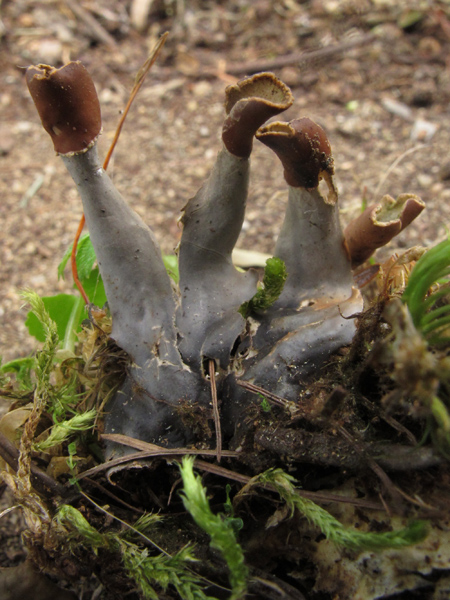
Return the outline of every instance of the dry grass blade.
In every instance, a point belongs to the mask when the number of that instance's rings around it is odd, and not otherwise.
[[[222,437],[220,421],[220,415],[218,405],[217,392],[215,374],[215,360],[209,360],[209,370],[211,389],[212,401],[213,417],[215,426],[216,438],[216,457],[218,462],[220,462],[222,453]]]
[[[260,71],[268,71],[281,68],[286,66],[311,64],[319,60],[323,60],[334,55],[339,55],[346,51],[354,48],[372,43],[375,39],[374,35],[370,33],[334,45],[309,52],[297,52],[271,59],[264,59],[240,63],[231,64],[226,67],[226,73],[233,75],[251,74]]]
[[[212,456],[216,456],[217,451],[215,450],[192,448],[166,448],[127,436],[120,434],[102,434],[102,439],[120,444],[143,451],[149,456],[197,455]],[[235,457],[239,455],[239,452],[229,451],[225,451],[221,454],[228,457]]]
[[[397,158],[390,166],[382,176],[374,193],[375,200],[380,194],[381,189],[390,175],[400,163],[400,162],[410,154],[415,152],[429,147],[427,144],[417,144],[417,145],[409,149],[404,152],[399,156]]]
[[[237,384],[243,388],[247,390],[256,394],[260,394],[270,402],[275,405],[281,406],[286,409],[290,410],[290,412],[294,412],[298,410],[294,403],[280,397],[267,390],[256,385],[250,383],[243,380],[237,380]]]
[[[101,437],[121,444],[120,437],[123,441],[127,440],[126,445],[132,441],[132,447],[139,447],[146,448],[146,450],[115,459],[92,468],[78,475],[78,480],[95,475],[112,467],[142,459],[158,456],[165,457],[189,454],[215,456],[216,450],[205,450],[181,448],[170,449],[164,448],[117,434],[105,434]],[[371,510],[385,510],[381,504],[362,499],[356,499],[335,494],[302,490],[301,494],[306,498],[323,503],[346,503]],[[232,470],[205,461],[197,458],[194,463],[195,467],[205,472],[237,482],[245,485],[249,483],[252,478]],[[227,457],[236,457],[240,453],[228,451],[223,451],[222,456]],[[262,488],[271,489],[269,485],[258,485]]]
[[[118,125],[112,142],[104,161],[103,168],[106,170],[108,166],[109,162],[118,140],[125,121],[132,104],[140,89],[149,71],[156,61],[164,45],[169,34],[169,32],[165,32],[160,38],[142,67],[137,73],[134,85],[129,98]]]

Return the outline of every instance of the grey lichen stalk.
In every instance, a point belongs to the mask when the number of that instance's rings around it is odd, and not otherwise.
[[[106,430],[111,433],[122,433],[147,439],[184,444],[190,437],[175,413],[182,399],[208,402],[207,387],[199,374],[191,371],[183,362],[177,347],[177,334],[174,322],[176,304],[171,281],[164,266],[160,249],[151,230],[127,204],[114,186],[99,162],[96,145],[86,152],[61,157],[78,187],[103,281],[113,321],[112,339],[129,354],[130,360],[126,382],[107,407]]]
[[[241,230],[245,214],[249,177],[249,159],[256,130],[270,117],[276,115],[287,109],[294,102],[290,91],[282,82],[269,73],[261,73],[227,88],[225,106],[227,114],[222,133],[224,143],[209,178],[193,199],[188,202],[182,216],[183,231],[179,252],[181,306],[177,318],[177,324],[182,337],[180,349],[187,363],[198,369],[206,358],[215,360],[225,372],[229,366],[231,351],[237,339],[245,330],[245,321],[238,311],[241,305],[252,298],[256,291],[257,276],[254,272],[241,273],[233,266],[231,255]]]
[[[362,309],[361,295],[353,285],[350,256],[340,226],[330,147],[324,131],[307,118],[262,127],[267,120],[292,106],[292,92],[271,73],[260,73],[227,88],[225,106],[226,116],[222,132],[223,145],[208,180],[184,208],[182,216],[183,232],[179,249],[180,288],[174,290],[152,231],[126,203],[100,165],[95,144],[101,125],[100,112],[93,84],[81,63],[73,63],[59,70],[43,65],[28,69],[27,82],[41,117],[79,190],[113,320],[112,339],[129,354],[126,382],[106,406],[105,431],[172,446],[202,441],[195,437],[195,410],[207,415],[212,402],[208,370],[214,363],[223,432],[237,444],[240,437],[239,428],[255,396],[238,385],[239,378],[291,400],[297,400],[302,380],[320,367],[338,348],[351,342],[356,327],[352,316]],[[268,292],[263,303],[255,272],[238,272],[230,259],[244,221],[249,179],[249,160],[255,135],[279,155],[290,192],[284,223],[264,280]],[[320,179],[324,178],[330,191],[323,197],[318,188]],[[48,104],[55,94],[57,111],[48,111]],[[70,135],[77,124],[76,146],[72,146]],[[107,456],[123,450],[109,444]],[[77,76],[83,79],[83,89],[75,91]],[[90,104],[78,100],[87,92]],[[83,131],[83,119],[91,125]],[[92,109],[99,117],[92,120]]]
[[[224,147],[219,154],[209,179],[185,208],[182,221],[184,227],[179,250],[179,263],[181,304],[177,317],[177,325],[181,334],[180,350],[187,363],[198,369],[205,358],[216,360],[222,369],[228,369],[231,350],[236,340],[245,328],[245,321],[239,313],[239,307],[256,293],[257,275],[252,272],[243,273],[236,270],[232,262],[231,254],[240,232],[244,218],[248,187],[249,159],[235,157]]]
[[[181,360],[176,349],[176,334],[174,325],[175,301],[170,279],[164,266],[160,249],[150,229],[123,199],[102,167],[98,157],[97,148],[95,144],[89,151],[71,156],[62,156],[63,161],[77,186],[95,250],[113,320],[113,338],[130,356],[133,361],[142,364],[157,354],[164,360],[181,364]]]
[[[274,123],[257,131],[256,137],[275,151],[282,161],[289,190],[288,203],[282,228],[273,254],[284,261],[288,275],[283,290],[275,303],[262,314],[253,315],[253,329],[252,348],[248,358],[242,358],[240,379],[255,384],[264,389],[275,390],[278,395],[294,401],[298,398],[299,382],[316,370],[339,348],[350,343],[355,332],[355,322],[351,315],[359,313],[363,306],[361,294],[354,286],[350,260],[345,244],[339,218],[337,195],[332,179],[333,167],[329,145],[322,129],[307,118],[290,124]],[[231,376],[228,380],[229,408],[228,419],[235,423],[240,421],[238,416],[248,401],[248,394],[237,386]],[[325,175],[328,186],[328,194],[325,198],[318,189],[319,181]],[[292,160],[301,155],[302,161]]]

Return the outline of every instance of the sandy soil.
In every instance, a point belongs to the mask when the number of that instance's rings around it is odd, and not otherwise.
[[[82,208],[73,185],[41,127],[24,82],[23,67],[33,63],[61,64],[70,59],[81,59],[93,75],[102,103],[104,130],[101,147],[106,151],[137,71],[160,33],[168,29],[172,33],[157,66],[153,69],[127,121],[111,169],[115,182],[129,202],[153,228],[165,252],[171,253],[179,235],[177,220],[181,208],[206,178],[220,145],[223,92],[225,85],[262,68],[270,69],[272,60],[294,53],[331,49],[326,57],[304,58],[272,70],[292,87],[296,101],[282,119],[310,116],[327,130],[334,154],[344,222],[358,213],[364,196],[369,203],[388,193],[417,192],[429,207],[412,228],[398,239],[395,246],[430,245],[444,236],[449,219],[450,175],[446,150],[450,127],[449,112],[450,80],[447,55],[450,44],[450,24],[440,2],[429,3],[429,9],[414,16],[410,2],[391,3],[378,1],[357,3],[324,1],[271,3],[265,0],[220,2],[213,8],[209,2],[155,2],[139,34],[128,17],[132,2],[83,2],[75,13],[71,2],[14,0],[2,6],[0,118],[0,212],[2,239],[0,251],[0,351],[5,361],[29,353],[35,347],[23,324],[26,310],[21,309],[20,290],[29,286],[44,296],[71,289],[70,274],[65,281],[57,281],[56,268],[77,227]],[[240,247],[270,252],[282,221],[286,190],[279,163],[269,150],[255,143],[249,204]],[[371,31],[375,38],[345,52],[340,48]],[[89,16],[99,28],[98,32],[86,21]]]

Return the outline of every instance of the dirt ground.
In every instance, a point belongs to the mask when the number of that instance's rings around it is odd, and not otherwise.
[[[248,1],[154,0],[139,18],[134,11],[146,2],[127,0],[3,0],[0,4],[0,354],[4,361],[29,354],[36,347],[25,327],[20,290],[30,287],[43,296],[72,289],[71,277],[58,281],[56,268],[76,231],[82,208],[75,187],[42,128],[24,82],[24,66],[41,63],[59,66],[70,60],[81,60],[93,76],[102,105],[103,131],[100,148],[105,153],[137,72],[161,33],[171,32],[157,64],[152,70],[128,118],[110,168],[114,181],[131,205],[153,229],[165,253],[172,253],[180,234],[177,220],[181,208],[205,180],[219,150],[225,86],[260,70],[271,70],[291,87],[296,102],[282,117],[283,121],[307,115],[321,124],[328,134],[333,150],[343,223],[358,215],[363,201],[374,202],[387,193],[394,197],[406,191],[420,195],[428,208],[411,227],[380,254],[381,258],[414,245],[432,246],[447,235],[450,221],[450,162],[447,149],[450,132],[450,3],[445,0],[412,1],[372,0]],[[238,247],[270,253],[282,222],[287,193],[279,162],[271,152],[255,142],[247,216]],[[3,544],[20,519],[16,515],[0,535]],[[23,557],[14,545],[6,554],[11,565]]]
[[[166,254],[172,252],[180,233],[176,222],[181,208],[205,180],[219,147],[224,86],[258,70],[272,70],[291,86],[296,102],[281,118],[312,117],[326,129],[334,152],[343,221],[359,212],[363,198],[372,203],[385,193],[416,192],[429,206],[415,225],[395,242],[399,248],[419,244],[427,246],[446,235],[450,212],[450,170],[448,159],[450,77],[448,63],[450,40],[449,8],[446,2],[335,1],[283,2],[231,0],[217,3],[155,0],[148,15],[133,26],[129,14],[140,2],[110,0],[77,3],[58,0],[35,1],[13,0],[1,4],[0,105],[0,210],[2,243],[0,249],[0,350],[4,361],[29,353],[35,347],[26,330],[19,291],[27,286],[46,296],[71,287],[71,281],[57,281],[56,267],[74,235],[82,211],[76,190],[41,126],[24,82],[23,67],[35,63],[60,65],[68,60],[81,59],[93,76],[101,100],[104,126],[101,147],[105,152],[138,70],[160,33],[170,31],[169,41],[131,111],[110,169],[123,195],[153,228]],[[270,252],[282,221],[286,190],[279,163],[273,154],[256,142],[247,215],[239,247]],[[273,69],[272,62],[292,54],[306,53],[304,58],[285,61],[285,65]],[[344,48],[355,40],[357,45],[348,51]],[[373,38],[357,41],[372,32]]]

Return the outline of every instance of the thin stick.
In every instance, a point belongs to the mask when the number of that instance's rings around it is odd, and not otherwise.
[[[33,464],[31,464],[31,482],[33,487],[41,494],[47,497],[53,498],[56,496],[64,496],[67,492],[65,486],[59,483],[47,474]],[[13,443],[9,441],[4,434],[0,433],[0,455],[9,466],[15,471],[18,469],[19,451]]]
[[[75,15],[77,17],[89,28],[91,35],[94,39],[103,43],[112,49],[117,47],[116,41],[98,21],[95,17],[82,7],[78,1],[70,0],[65,0],[65,2]]]
[[[155,548],[162,554],[168,557],[172,557],[173,556],[161,547],[155,542],[141,531],[134,526],[120,518],[116,515],[108,511],[103,507],[98,504],[91,498],[88,495],[81,491],[81,495],[92,504],[96,507],[96,509],[105,514],[109,517],[117,521],[140,537],[149,544]],[[226,591],[229,592],[229,588],[224,587],[195,572],[195,575],[211,586],[213,586]],[[194,573],[193,569],[186,567],[190,572]]]
[[[138,452],[103,463],[84,472],[77,476],[78,480],[97,474],[112,467],[139,459],[143,459],[158,456],[164,457],[169,460],[177,459],[176,452],[180,455],[187,454],[213,455],[214,451],[209,450],[164,448],[138,440],[133,440],[133,446],[148,446],[150,450]],[[319,502],[330,503],[336,502],[341,503],[346,503],[374,510],[384,510],[381,504],[361,499],[357,499],[324,492],[315,492],[301,489],[301,494],[305,497]],[[196,458],[194,462],[194,466],[207,472],[245,485],[249,483],[252,478],[246,475],[241,474],[214,464],[209,463],[201,459]],[[119,434],[103,434],[102,438],[120,443],[119,438],[128,438]],[[235,453],[224,451],[223,456],[239,455]],[[269,484],[258,484],[258,486],[267,489],[271,489]]]
[[[110,160],[116,146],[125,121],[133,102],[143,83],[147,74],[156,61],[167,39],[169,32],[165,32],[160,38],[136,76],[135,83],[131,92],[127,103],[115,132],[114,137],[104,160],[102,169],[107,170]],[[89,300],[78,276],[76,261],[77,248],[80,236],[85,224],[85,215],[83,214],[80,220],[77,232],[74,239],[71,256],[71,265],[73,278],[76,285],[81,294],[86,305],[89,305]]]
[[[276,395],[267,390],[256,385],[242,380],[237,380],[237,384],[241,387],[253,393],[262,395],[270,402],[276,405],[282,406],[283,408],[291,410],[293,408],[297,409],[295,403],[291,402]]]
[[[0,513],[0,519],[7,515],[8,513],[13,511],[14,510],[21,507],[19,506],[21,505],[14,505],[14,506],[7,508]]]
[[[216,454],[216,450],[208,449],[186,448],[166,448],[121,434],[102,434],[101,439],[114,442],[145,452],[145,456],[161,456],[163,457],[177,455],[194,455],[215,456]],[[222,451],[222,456],[233,457],[239,456],[239,452],[233,451]],[[112,466],[113,460],[109,463],[104,463]]]
[[[169,32],[165,32],[160,38],[142,67],[137,74],[134,86],[132,90],[128,101],[116,130],[115,135],[105,159],[103,167],[106,171],[110,159],[116,145],[126,118],[132,104],[144,81],[147,74],[157,59],[164,45],[169,34]]]
[[[399,156],[397,158],[390,166],[384,174],[380,180],[376,189],[373,195],[376,199],[379,195],[382,187],[391,173],[399,164],[404,158],[410,154],[422,149],[430,147],[426,144],[418,144],[413,147],[409,149],[404,152]]]
[[[356,439],[343,427],[339,425],[338,429],[342,436],[354,446],[358,453],[365,455],[365,457],[369,466],[378,477],[383,484],[393,500],[400,504],[401,500],[401,497],[395,485],[387,474],[378,464],[365,450],[363,443]],[[384,504],[384,499],[380,496],[380,498]],[[387,505],[385,510],[389,512]]]
[[[216,457],[218,462],[220,462],[222,454],[222,437],[220,419],[220,415],[218,405],[217,390],[216,386],[215,371],[215,361],[210,359],[209,362],[209,371],[211,388],[213,415],[215,427],[216,437]]]
[[[294,53],[272,59],[265,59],[240,63],[230,64],[225,68],[226,73],[233,75],[252,74],[257,72],[276,69],[291,65],[301,65],[342,53],[348,50],[371,43],[377,38],[372,34],[366,34],[347,41],[308,52]]]
[[[138,513],[145,514],[145,510],[135,507],[129,504],[123,500],[118,497],[102,485],[94,480],[85,477],[85,481],[94,487],[98,489],[103,493],[111,498],[116,502],[124,506],[130,510]]]

